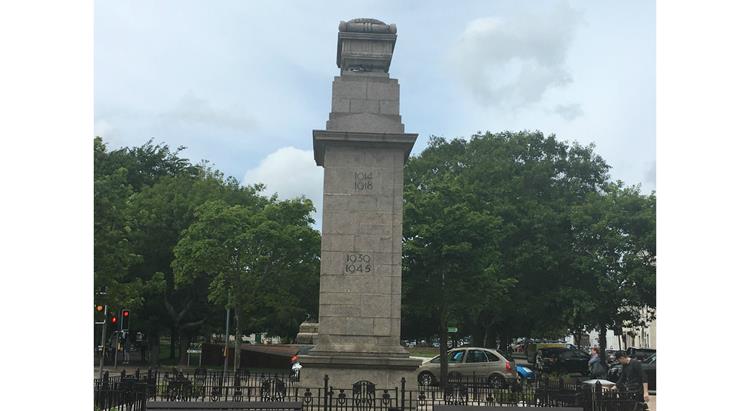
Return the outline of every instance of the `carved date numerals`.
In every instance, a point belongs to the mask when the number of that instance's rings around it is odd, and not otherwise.
[[[371,272],[372,268],[371,263],[371,256],[366,254],[347,254],[345,264],[345,273],[367,273]]]
[[[373,189],[372,172],[354,172],[354,191],[369,191]]]

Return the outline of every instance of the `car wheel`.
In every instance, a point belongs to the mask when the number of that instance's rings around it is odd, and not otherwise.
[[[488,378],[488,382],[491,388],[505,388],[507,384],[503,376],[497,374],[493,374]]]
[[[430,386],[434,385],[435,381],[435,377],[429,372],[425,371],[425,372],[420,373],[418,377],[418,384],[421,386]]]

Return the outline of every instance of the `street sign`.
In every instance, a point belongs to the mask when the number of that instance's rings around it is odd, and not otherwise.
[[[448,333],[456,333],[458,332],[458,328],[456,327],[448,327]]]

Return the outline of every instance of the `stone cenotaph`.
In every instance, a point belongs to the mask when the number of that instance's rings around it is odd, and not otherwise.
[[[326,373],[332,386],[345,388],[360,380],[368,380],[383,388],[398,387],[403,376],[411,387],[416,383],[414,372],[422,362],[411,358],[400,344],[402,228],[403,206],[403,168],[418,134],[405,133],[399,112],[399,83],[388,74],[396,39],[396,26],[372,19],[355,19],[339,24],[337,60],[341,73],[333,81],[332,106],[325,130],[313,130],[314,154],[317,165],[324,167],[324,183],[318,340],[314,348],[302,359],[301,382],[303,386],[320,386]]]

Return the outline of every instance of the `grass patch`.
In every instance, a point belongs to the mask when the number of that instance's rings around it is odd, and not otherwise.
[[[411,356],[424,357],[433,357],[439,355],[439,349],[432,347],[412,347],[407,349],[410,353]]]

